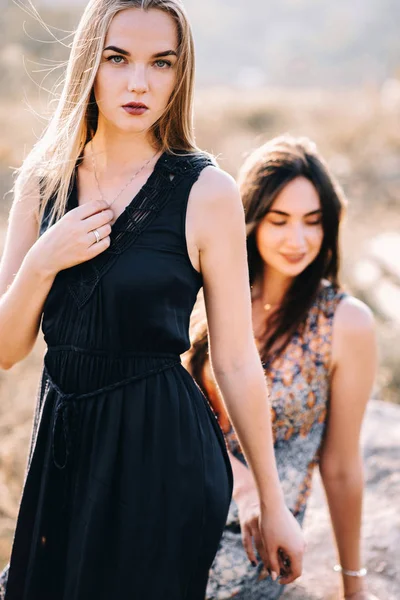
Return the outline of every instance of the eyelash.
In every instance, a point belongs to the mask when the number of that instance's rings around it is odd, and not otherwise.
[[[168,66],[166,67],[171,67],[172,65],[172,63],[170,61],[162,59],[158,59],[154,64],[156,65],[158,63],[165,63],[163,64]],[[166,68],[164,67],[158,67],[161,69]]]
[[[107,57],[107,61],[117,65],[124,64],[122,63],[126,60],[123,56],[119,55],[114,55]],[[172,64],[170,61],[162,59],[157,59],[153,64],[153,65],[157,66],[157,63],[162,63],[168,67],[168,68],[172,66]],[[116,59],[114,58],[123,59],[121,62],[113,62],[113,59]],[[163,70],[167,67],[162,66],[164,67],[157,67]]]
[[[309,222],[304,223],[309,226],[314,226],[319,225],[321,224],[321,220],[317,220],[319,221]],[[278,226],[283,226],[287,224],[287,222],[285,221],[283,222],[271,222],[271,224],[280,227]]]
[[[111,62],[116,58],[125,60],[125,58],[123,56],[119,55],[113,55],[106,58],[107,62]],[[117,62],[119,63],[112,63],[115,64],[122,64],[122,62]]]

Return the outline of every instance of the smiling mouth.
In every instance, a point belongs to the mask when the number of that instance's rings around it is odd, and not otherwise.
[[[299,254],[282,254],[280,255],[288,261],[288,262],[295,263],[302,261],[305,258],[306,254],[307,253],[303,253]]]

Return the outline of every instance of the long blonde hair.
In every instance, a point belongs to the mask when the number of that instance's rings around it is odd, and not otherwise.
[[[98,111],[93,92],[96,75],[100,64],[106,36],[111,22],[117,13],[128,8],[138,8],[143,10],[158,9],[171,15],[177,25],[179,42],[176,86],[163,115],[153,126],[151,132],[159,149],[167,152],[180,151],[198,152],[194,138],[192,118],[194,78],[194,44],[189,22],[181,0],[90,0],[77,27],[73,40],[62,89],[55,112],[43,134],[17,171],[14,188],[15,198],[21,197],[36,179],[40,188],[41,204],[39,214],[40,219],[48,202],[53,198],[52,220],[59,218],[65,213],[70,183],[76,164],[86,144],[93,136],[97,128]]]

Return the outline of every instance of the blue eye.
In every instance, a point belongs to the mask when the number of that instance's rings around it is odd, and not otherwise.
[[[164,60],[160,59],[161,60],[158,60],[154,63],[157,67],[162,69],[167,67],[171,67],[172,62]]]
[[[120,55],[113,55],[109,57],[108,56],[107,61],[114,63],[112,64],[122,64],[122,62],[126,59]],[[121,61],[116,62],[114,59],[121,59]]]

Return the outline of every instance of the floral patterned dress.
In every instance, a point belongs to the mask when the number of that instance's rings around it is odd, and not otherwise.
[[[331,283],[322,287],[309,313],[303,332],[294,334],[284,352],[269,364],[264,364],[270,390],[275,452],[279,474],[287,505],[301,524],[303,520],[308,498],[310,494],[313,469],[318,464],[318,456],[326,424],[329,393],[333,321],[336,309],[344,294],[335,290]],[[275,600],[282,595],[284,588],[269,577],[260,562],[256,568],[251,565],[242,546],[240,526],[237,506],[232,499],[227,522],[217,555],[210,572],[207,594],[207,600],[222,600],[232,598],[236,600]],[[232,427],[225,428],[222,424],[229,449],[241,462],[245,460]]]

